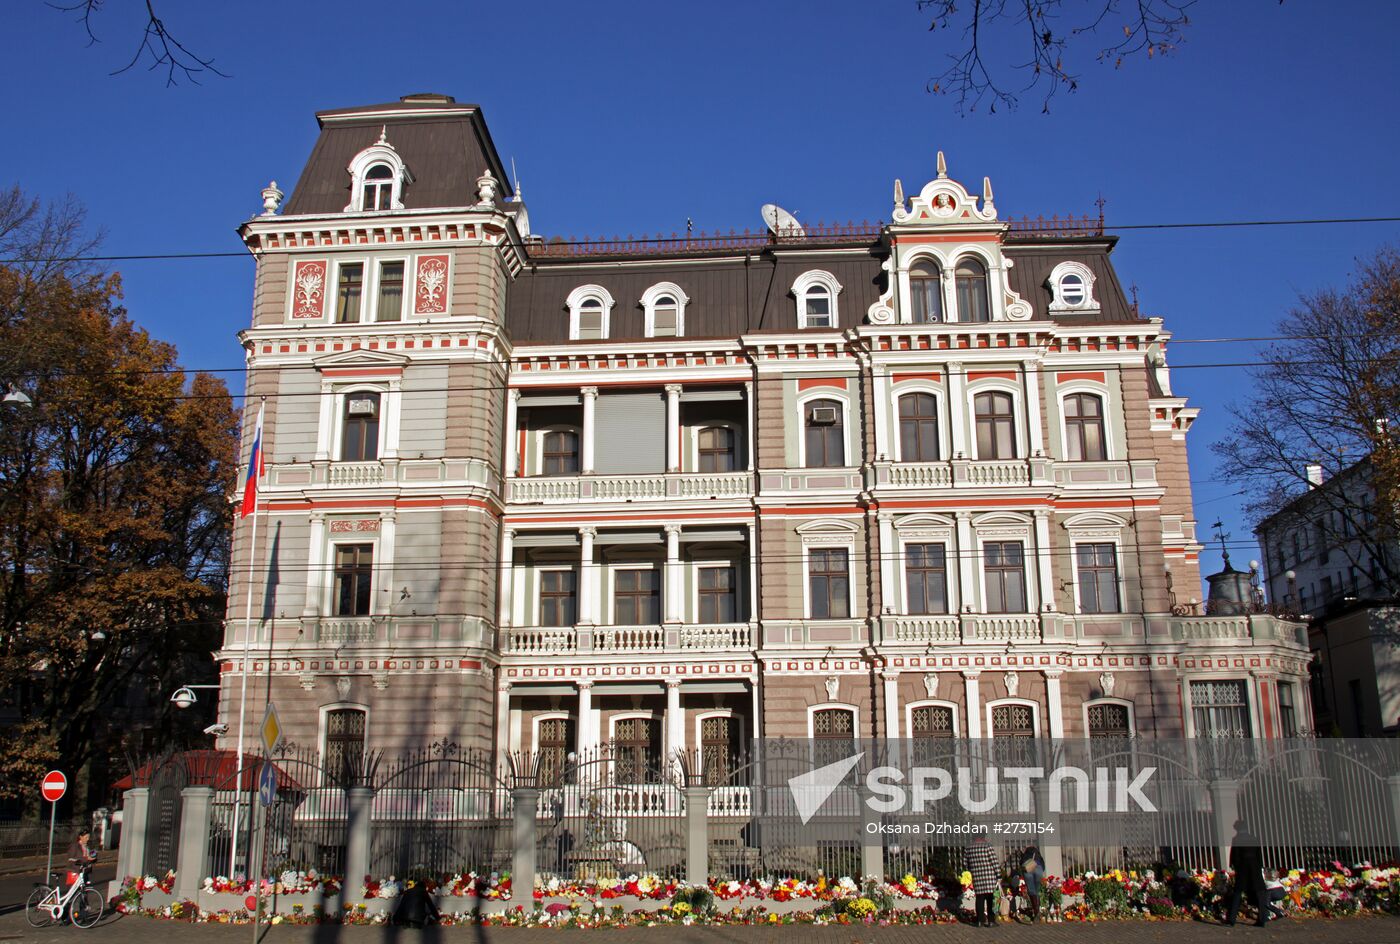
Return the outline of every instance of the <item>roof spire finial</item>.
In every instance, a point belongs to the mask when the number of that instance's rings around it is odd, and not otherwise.
[[[387,125],[381,125],[381,133],[377,143],[381,145],[387,145]]]
[[[511,174],[516,202],[523,202],[523,195],[514,157],[512,155],[511,160]]]
[[[983,195],[984,209],[993,205],[993,191],[989,176],[984,176],[983,185]]]
[[[937,155],[937,166],[938,178],[942,179],[947,177],[947,166],[943,150],[938,150]]]
[[[894,183],[894,195],[893,197],[895,209],[899,209],[903,208],[905,201],[905,197],[902,185],[902,181],[897,177]]]

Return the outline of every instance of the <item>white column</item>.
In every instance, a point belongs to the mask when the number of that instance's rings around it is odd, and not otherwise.
[[[747,622],[756,625],[760,617],[759,577],[757,543],[757,527],[756,523],[749,523],[748,549],[749,569],[748,582],[749,608]],[[752,640],[753,647],[758,647],[760,641],[756,638]]]
[[[508,477],[515,477],[519,471],[518,438],[518,404],[521,394],[520,389],[509,389],[506,405],[504,461],[503,476]]]
[[[581,474],[593,474],[594,468],[595,412],[598,387],[581,387],[582,403],[582,425],[580,449],[580,464]]]
[[[402,380],[398,378],[389,380],[387,390],[382,398],[383,426],[381,432],[383,447],[379,454],[381,459],[397,458],[400,439],[402,398]]]
[[[592,689],[594,684],[592,680],[582,680],[577,683],[579,692],[577,725],[576,729],[578,742],[577,749],[580,761],[590,759],[599,742],[595,725],[595,717],[592,705]]]
[[[1062,670],[1051,669],[1044,671],[1049,727],[1049,734],[1052,739],[1062,739],[1064,735],[1063,701],[1061,687]]]
[[[891,741],[897,741],[901,738],[900,723],[900,708],[898,696],[898,672],[883,672],[882,676],[883,684],[884,736]]]
[[[1056,599],[1050,543],[1049,512],[1041,509],[1034,512],[1038,578],[1039,590],[1038,611],[1054,611]]]
[[[755,384],[751,381],[745,383],[746,433],[746,463],[745,468],[749,471],[753,471],[756,466],[756,419]]]
[[[666,401],[666,442],[667,472],[679,472],[681,467],[680,442],[679,398],[682,388],[680,384],[665,385]]]
[[[325,598],[324,580],[326,572],[325,559],[327,552],[326,528],[325,515],[320,512],[313,512],[310,517],[309,540],[307,563],[307,576],[305,598],[302,613],[302,617],[316,617],[320,615],[322,603]]]
[[[878,532],[881,580],[881,588],[880,613],[903,613],[901,589],[898,584],[898,548],[893,525],[893,515],[881,512],[878,516]]]
[[[1026,395],[1026,416],[1028,432],[1028,447],[1030,456],[1044,455],[1043,422],[1042,416],[1043,412],[1040,393],[1040,375],[1044,362],[1037,358],[1023,363]]]
[[[960,612],[968,611],[970,607],[978,604],[976,573],[975,568],[978,562],[975,555],[976,547],[972,536],[971,512],[956,512],[957,552],[959,580],[956,596],[956,600]]]
[[[971,457],[973,453],[967,430],[966,377],[963,363],[954,361],[947,364],[947,386],[949,393],[949,413],[951,444],[951,457]],[[952,281],[945,278],[945,282]]]
[[[682,527],[678,525],[666,525],[665,529],[666,537],[666,554],[663,609],[665,622],[679,622],[683,621],[682,597],[683,593],[679,551],[679,537]]]
[[[334,395],[334,386],[330,380],[322,380],[319,403],[318,429],[316,450],[313,459],[320,461],[330,461],[336,436],[334,426],[340,398]]]
[[[594,561],[594,541],[597,532],[595,528],[585,527],[580,529],[580,564],[578,588],[578,623],[582,625],[596,625],[598,621],[596,601],[599,593],[599,570]]]
[[[512,744],[510,738],[510,682],[498,679],[496,694],[496,703],[495,748],[498,757],[500,753],[507,753],[518,748],[518,744]]]
[[[680,679],[666,679],[665,752],[665,756],[668,760],[674,757],[677,752],[684,750],[684,721],[680,701]]]
[[[763,737],[762,708],[759,693],[758,675],[757,674],[750,680],[751,690],[751,722],[748,736],[750,740],[759,740]]]
[[[505,629],[511,626],[513,621],[512,609],[514,598],[514,555],[513,542],[515,534],[514,529],[504,528],[501,533],[499,556],[500,570],[498,609],[498,629]]]
[[[970,739],[982,738],[981,707],[978,678],[980,673],[976,671],[963,671],[965,690],[966,718],[966,736]]]
[[[887,369],[883,367],[875,367],[873,371],[875,423],[875,459],[879,461],[895,459],[895,451],[890,435],[891,412],[893,405],[891,394],[891,381]]]
[[[378,591],[373,594],[370,609],[372,614],[392,615],[392,608],[398,596],[394,588],[394,567],[396,548],[396,513],[391,511],[381,513],[380,524],[380,533],[374,565],[375,576],[374,585]]]

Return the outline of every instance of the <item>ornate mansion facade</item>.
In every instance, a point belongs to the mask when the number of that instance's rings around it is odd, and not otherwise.
[[[1197,412],[1173,391],[1165,356],[1170,332],[1126,302],[1100,221],[1004,222],[988,183],[969,191],[938,165],[935,177],[907,198],[899,185],[883,224],[807,229],[781,224],[761,235],[570,243],[534,236],[478,109],[444,96],[411,96],[395,103],[319,113],[320,137],[289,199],[265,190],[265,211],[239,230],[256,263],[252,324],[241,336],[248,367],[244,462],[261,397],[266,415],[256,548],[249,517],[236,525],[219,719],[237,723],[242,672],[248,671],[250,733],[269,694],[292,741],[338,758],[444,743],[557,757],[610,742],[652,759],[683,748],[715,766],[757,737],[1276,736],[1307,710],[1307,648],[1298,626],[1266,615],[1195,616],[1201,578],[1184,439]]]

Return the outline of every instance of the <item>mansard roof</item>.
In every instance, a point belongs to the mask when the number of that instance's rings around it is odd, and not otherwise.
[[[477,178],[488,168],[498,181],[501,195],[511,195],[509,180],[487,129],[480,107],[473,104],[460,104],[448,95],[409,95],[394,103],[328,110],[316,113],[321,133],[285,208],[286,215],[341,213],[349,203],[351,176],[347,169],[355,156],[378,141],[381,133],[406,164],[413,181],[404,188],[403,203],[406,210],[472,206],[477,202]]]

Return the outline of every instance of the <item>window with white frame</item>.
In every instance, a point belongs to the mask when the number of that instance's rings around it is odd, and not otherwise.
[[[327,773],[346,782],[352,782],[362,773],[367,733],[367,712],[364,708],[338,707],[325,711],[324,768]]]
[[[541,474],[546,476],[575,475],[579,474],[579,432],[572,428],[555,428],[541,431]]]
[[[977,460],[1017,458],[1017,444],[1015,402],[1013,395],[1003,391],[992,390],[979,393],[974,396],[974,411]]]
[[[674,283],[666,282],[653,286],[644,293],[641,299],[645,314],[645,336],[650,337],[677,337],[684,336],[684,309],[689,300],[688,296]]]
[[[344,212],[373,212],[403,209],[404,186],[412,181],[412,177],[402,159],[382,135],[378,142],[355,156],[349,165],[351,202],[344,208]]]
[[[957,734],[955,712],[953,705],[932,703],[912,706],[909,711],[909,736],[913,739],[952,739]]]
[[[394,183],[394,171],[387,163],[378,162],[372,165],[366,170],[361,195],[360,209],[364,211],[373,211],[392,209]]]
[[[733,472],[737,467],[736,450],[737,436],[735,431],[731,426],[714,425],[700,428],[696,437],[697,457],[700,472]]]
[[[902,395],[899,399],[900,460],[904,462],[931,462],[940,459],[939,437],[936,398],[928,393],[916,392]]]
[[[829,273],[819,269],[802,274],[791,287],[797,303],[798,328],[836,328],[838,322],[837,297],[842,289],[841,284]]]
[[[1247,692],[1247,681],[1240,679],[1214,679],[1190,682],[1189,689],[1195,736],[1206,738],[1247,738],[1253,736]]]
[[[559,627],[576,625],[577,620],[577,574],[573,567],[553,567],[539,569],[539,625]]]
[[[334,548],[334,575],[335,615],[345,617],[370,616],[373,600],[372,585],[374,544],[336,544]]]
[[[698,622],[705,624],[733,623],[738,619],[737,572],[734,566],[707,566],[697,567],[698,601]]]
[[[989,704],[991,737],[1001,739],[1027,739],[1036,737],[1036,714],[1034,705],[1025,702],[1013,701]]]
[[[747,762],[742,719],[731,712],[716,713],[700,716],[698,726],[701,766],[703,781],[706,786],[743,785],[735,779]]]
[[[1099,304],[1094,296],[1095,277],[1093,271],[1087,266],[1081,263],[1068,261],[1057,264],[1046,281],[1052,292],[1050,311],[1084,312],[1099,310]]]
[[[959,322],[983,323],[992,321],[989,304],[988,279],[986,266],[976,258],[969,255],[958,260],[955,270],[955,282],[958,317]]]
[[[853,709],[845,707],[821,707],[811,709],[810,720],[814,745],[814,765],[821,766],[836,761],[849,755],[852,743],[856,736],[856,715]]]
[[[1277,682],[1277,695],[1280,724],[1280,734],[1284,737],[1296,737],[1299,733],[1295,684],[1287,682]]]
[[[344,411],[342,420],[340,460],[346,462],[375,462],[379,457],[381,396],[378,392],[366,391],[357,391],[344,394]]]
[[[565,781],[568,769],[568,755],[573,752],[576,741],[576,724],[574,719],[566,715],[537,717],[534,747],[538,757],[537,773],[539,786],[546,787],[560,784]]]
[[[944,321],[942,269],[934,258],[921,257],[909,268],[909,280],[912,311],[911,317],[912,323],[939,323]]]
[[[1086,542],[1074,544],[1075,562],[1080,612],[1087,614],[1104,614],[1121,612],[1117,558],[1117,545],[1112,542]]]
[[[850,616],[849,569],[849,551],[845,548],[811,547],[808,555],[809,619],[844,619]]]
[[[338,268],[336,311],[336,323],[359,323],[362,317],[364,280],[364,263],[341,263]]]
[[[398,322],[403,318],[405,263],[401,261],[387,261],[379,263],[377,277],[377,300],[374,317],[377,322]]]
[[[626,626],[660,624],[660,579],[657,567],[650,565],[616,567],[613,572],[613,624]]]
[[[1086,703],[1086,713],[1087,733],[1089,738],[1123,739],[1133,737],[1133,731],[1131,711],[1128,705],[1122,702],[1105,700]]]
[[[612,296],[605,288],[595,285],[586,285],[575,289],[568,297],[567,304],[570,314],[570,329],[569,336],[571,340],[600,340],[609,337],[610,312],[614,304]]]
[[[842,468],[846,465],[843,404],[840,400],[822,398],[806,401],[803,406],[805,455],[803,464],[807,468]]]
[[[907,612],[912,615],[943,614],[948,613],[946,549],[944,543],[933,544],[912,543],[904,545],[904,559],[906,583]]]
[[[658,719],[651,716],[615,717],[613,725],[612,751],[615,782],[627,784],[660,783],[663,773],[661,760],[661,725]]]
[[[1071,393],[1062,399],[1065,434],[1065,458],[1069,461],[1103,461],[1107,459],[1103,398],[1097,394],[1087,393]]]
[[[1021,541],[989,541],[982,544],[986,609],[987,613],[1028,613],[1026,590],[1024,546]]]

